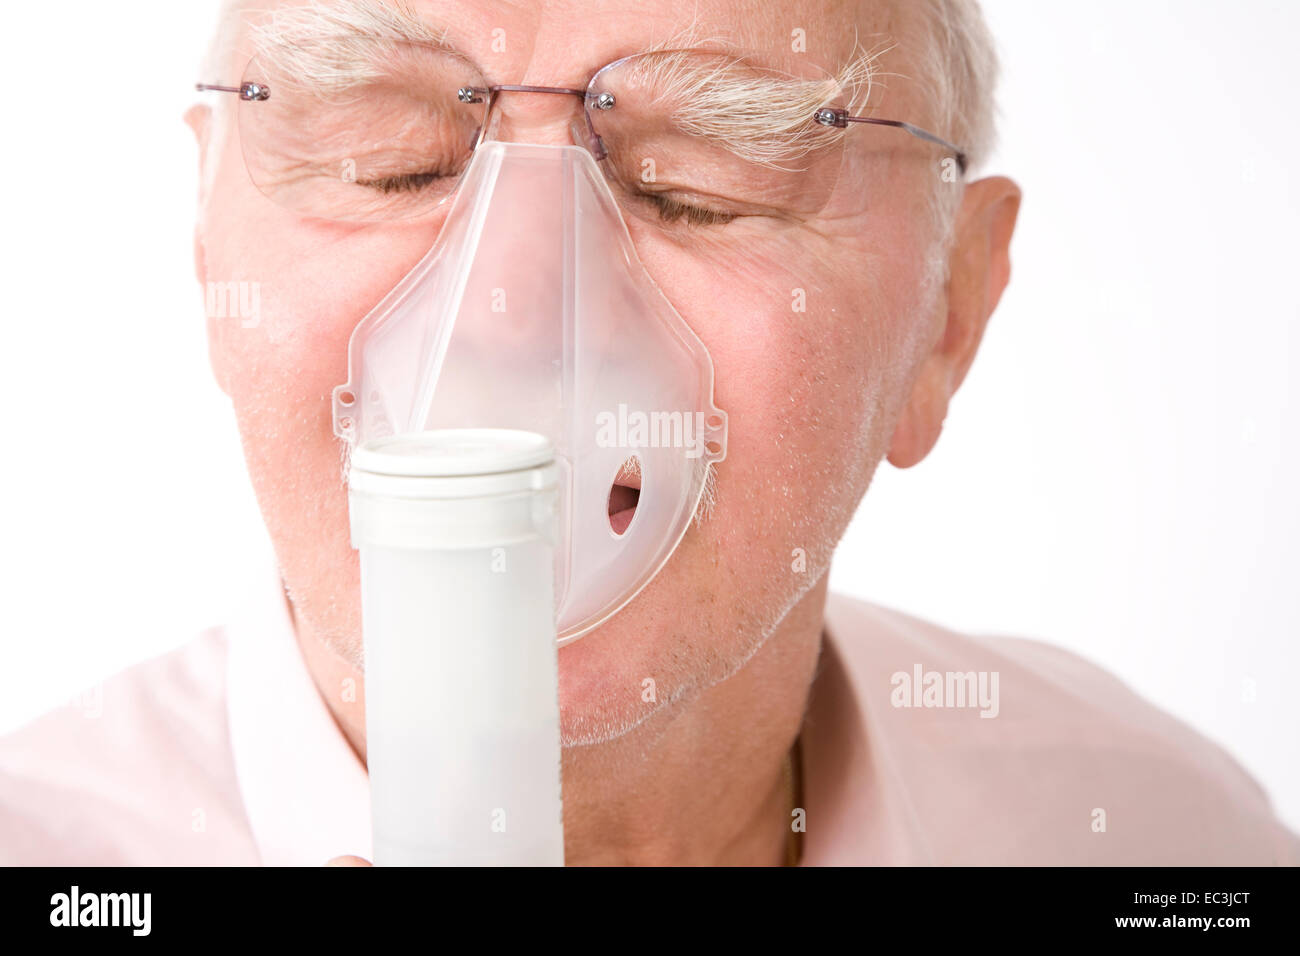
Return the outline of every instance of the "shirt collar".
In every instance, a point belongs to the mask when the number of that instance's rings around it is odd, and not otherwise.
[[[888,688],[887,649],[880,645],[877,623],[854,610],[855,603],[830,593],[826,604],[822,651],[800,735],[805,777],[804,796],[808,825],[803,862],[807,865],[932,865],[936,856],[909,796],[906,755],[901,753],[897,730],[891,734],[880,710],[891,711],[887,693],[874,693],[873,688]]]
[[[803,776],[802,794],[806,827],[801,865],[808,866],[843,865],[861,861],[860,834],[871,822],[863,800],[868,791],[870,765],[859,687],[839,645],[841,640],[828,602],[821,653],[800,732],[800,746]]]
[[[321,866],[334,857],[351,854],[371,859],[370,798],[366,769],[337,725],[311,677],[298,646],[281,579],[272,560],[255,586],[245,607],[228,630],[227,687],[229,731],[237,779],[251,831],[264,865]]]

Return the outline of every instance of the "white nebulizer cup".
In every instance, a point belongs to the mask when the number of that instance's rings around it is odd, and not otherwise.
[[[557,470],[551,441],[534,433],[504,429],[450,429],[381,438],[353,451],[349,480],[352,541],[360,553],[366,684],[367,758],[371,781],[374,862],[379,865],[563,865],[564,853],[561,813],[560,742],[554,590]]]

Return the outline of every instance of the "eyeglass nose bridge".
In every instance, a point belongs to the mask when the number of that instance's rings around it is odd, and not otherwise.
[[[591,122],[590,109],[604,111],[614,108],[616,101],[613,93],[605,92],[593,94],[586,90],[570,88],[507,84],[483,87],[461,86],[457,92],[457,99],[463,103],[487,103],[482,124],[472,142],[474,149],[485,141],[492,124],[495,106],[501,93],[512,92],[574,96],[582,100],[582,114],[586,147],[597,161],[605,159],[607,155],[602,139]]]

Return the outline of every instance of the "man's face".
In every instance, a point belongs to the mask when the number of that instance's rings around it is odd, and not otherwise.
[[[937,180],[938,159],[899,133],[850,130],[834,201],[799,222],[664,223],[628,214],[628,227],[647,271],[707,347],[715,365],[715,403],[729,414],[728,456],[717,471],[712,512],[692,526],[667,566],[633,602],[605,625],[559,652],[565,742],[608,740],[642,721],[655,709],[724,678],[745,662],[799,598],[817,583],[888,442],[943,308],[926,288],[935,233],[927,205]],[[274,542],[297,622],[351,660],[360,660],[359,561],[351,546],[341,447],[332,430],[330,390],[347,379],[347,346],[352,330],[431,245],[443,220],[438,216],[400,224],[348,224],[306,219],[269,202],[248,180],[235,125],[225,113],[214,136],[200,235],[201,279],[260,283],[261,316],[255,327],[219,318],[208,323],[213,367],[234,406],[255,491]],[[856,37],[899,32],[883,5],[810,0],[792,11],[761,0],[609,0],[594,10],[588,1],[425,0],[413,6],[493,82],[582,88],[600,66],[688,31],[776,61],[803,56],[832,71],[852,56]],[[500,106],[517,138],[551,142],[569,121],[557,98],[506,96]],[[927,122],[920,106],[899,92],[872,95],[876,115]],[[643,679],[655,679],[657,704],[641,699]],[[229,68],[237,72],[250,52],[246,43]]]

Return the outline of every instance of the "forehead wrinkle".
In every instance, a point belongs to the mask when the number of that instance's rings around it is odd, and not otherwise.
[[[777,62],[810,63],[830,74],[837,74],[849,66],[860,54],[858,34],[877,32],[868,19],[889,0],[801,0],[794,11],[788,8],[793,5],[774,4],[767,0],[756,0],[736,11],[736,46],[744,46],[755,52],[762,52]],[[802,31],[800,49],[795,48],[795,30]]]

